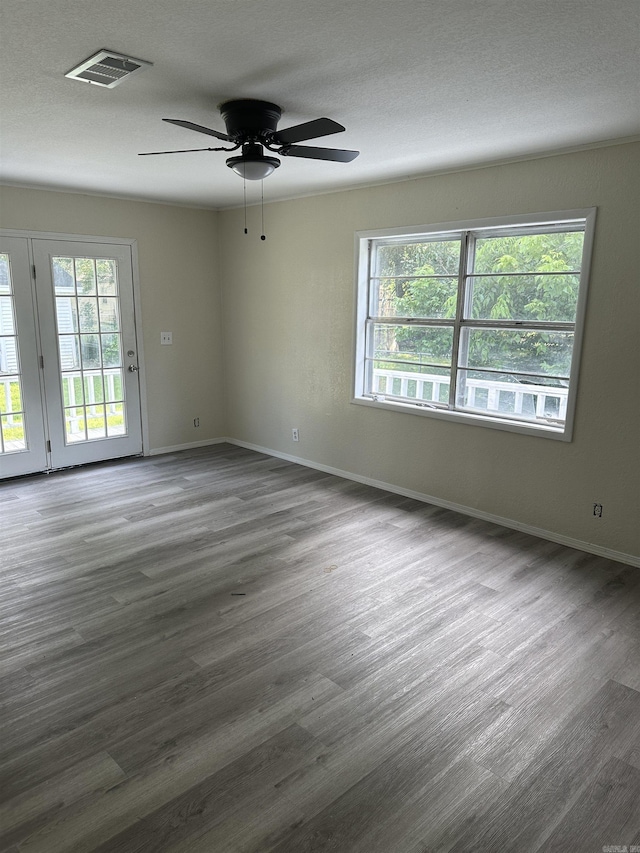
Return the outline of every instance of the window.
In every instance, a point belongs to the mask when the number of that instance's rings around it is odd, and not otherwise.
[[[436,227],[430,229],[360,233],[355,402],[499,428],[570,440],[577,379],[580,340],[595,209]]]

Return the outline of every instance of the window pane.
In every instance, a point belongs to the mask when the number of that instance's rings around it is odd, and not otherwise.
[[[81,375],[77,373],[75,374],[64,374],[62,377],[62,384],[63,400],[65,408],[83,404],[84,400],[82,381]]]
[[[124,415],[124,407],[122,403],[116,403],[118,404],[107,405],[107,430],[109,437],[113,436],[124,435],[126,431]]]
[[[474,273],[482,273],[563,272],[580,270],[584,235],[582,231],[481,238],[476,239]]]
[[[89,439],[97,439],[106,437],[106,423],[105,410],[104,406],[98,405],[87,407],[87,433]]]
[[[468,351],[466,366],[479,369],[498,370],[508,372],[522,372],[545,375],[569,377],[574,336],[572,332],[543,332],[531,330],[463,329],[461,337],[461,352]]]
[[[117,295],[116,263],[115,260],[107,259],[96,260],[97,278],[97,287],[99,295]]]
[[[115,334],[101,336],[102,344],[103,367],[117,367],[121,365],[120,336]]]
[[[373,331],[373,357],[376,359],[393,360],[419,364],[433,364],[447,366],[451,364],[451,359],[453,340],[453,329],[449,328],[406,325],[395,325],[375,324]]]
[[[65,430],[67,443],[71,443],[86,440],[85,425],[85,415],[83,407],[73,407],[65,409]]]
[[[5,335],[14,335],[15,333],[14,315],[13,308],[13,300],[12,296],[0,296],[0,334]]]
[[[566,415],[568,392],[568,384],[562,380],[550,380],[546,377],[514,374],[490,374],[479,371],[462,370],[458,372],[457,405],[463,409],[533,421],[539,420],[564,422]]]
[[[0,259],[0,295],[0,413],[2,413],[0,425],[0,453],[20,452],[27,449],[22,398],[17,336],[12,290],[11,271],[8,254],[1,254]]]
[[[405,365],[377,360],[371,366],[370,393],[375,395],[401,397],[427,403],[434,403],[447,404],[449,397],[450,375],[448,368],[428,367],[421,367],[417,365]]]
[[[108,402],[117,402],[123,400],[123,385],[121,371],[104,371],[105,400]]]
[[[579,282],[579,275],[557,273],[550,275],[473,276],[468,279],[468,286],[471,299],[471,319],[497,319],[538,321],[575,322]]]
[[[5,374],[13,374],[18,373],[18,361],[17,342],[15,337],[0,338],[0,375]]]
[[[75,289],[74,268],[73,259],[56,257],[52,259],[52,266],[54,286],[56,294],[64,294],[75,293]]]
[[[77,285],[77,289],[79,294],[87,295],[96,293],[96,276],[94,260],[91,258],[75,258],[75,269]]]
[[[59,335],[60,366],[62,371],[66,371],[80,368],[80,347],[79,336],[75,335]]]
[[[78,299],[78,310],[80,329],[81,332],[94,332],[99,330],[98,319],[98,308],[97,299],[82,297]]]
[[[373,303],[371,309],[372,316],[438,319],[455,317],[457,293],[457,277],[439,278],[410,279],[406,278],[380,279],[373,279],[371,283]]]
[[[380,245],[376,249],[373,276],[379,276],[404,277],[418,275],[430,275],[457,276],[459,270],[461,241],[458,237],[454,239],[430,242],[418,241]]]
[[[99,336],[94,334],[81,335],[82,365],[84,369],[101,368],[101,356],[100,351]]]
[[[18,377],[5,378],[0,381],[0,413],[12,413],[22,411],[22,407],[20,381]]]
[[[8,453],[12,452],[23,451],[27,449],[25,430],[22,415],[2,415],[0,418],[0,428],[2,436],[2,447],[4,452]]]
[[[118,310],[118,300],[114,298],[101,297],[99,301],[100,326],[101,332],[110,332],[119,330]]]
[[[108,436],[125,435],[126,427],[123,408],[124,390],[122,371],[122,345],[119,321],[119,306],[117,280],[117,262],[113,259],[83,258],[52,258],[57,293],[69,294],[56,296],[56,310],[60,359],[60,376],[65,412],[65,430],[67,443],[102,439]]]
[[[0,254],[0,294],[7,294],[11,293],[9,266],[9,256],[6,254]]]
[[[101,403],[104,401],[104,395],[103,380],[101,372],[95,373],[84,373],[85,397],[86,404]]]
[[[60,334],[77,332],[79,329],[79,323],[77,307],[77,301],[75,298],[58,296],[56,299],[56,311],[57,329]]]

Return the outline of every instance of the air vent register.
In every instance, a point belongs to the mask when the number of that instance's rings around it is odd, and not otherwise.
[[[113,51],[103,49],[68,72],[65,76],[74,79],[104,87],[113,88],[134,74],[152,65],[153,63],[119,54]]]

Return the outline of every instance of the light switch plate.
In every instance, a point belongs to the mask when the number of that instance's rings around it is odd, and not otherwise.
[[[161,332],[161,345],[172,345],[172,332]]]

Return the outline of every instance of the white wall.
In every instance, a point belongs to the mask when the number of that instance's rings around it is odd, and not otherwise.
[[[640,144],[627,144],[267,205],[267,242],[243,234],[242,210],[220,213],[221,255],[229,435],[243,442],[372,479],[625,554],[640,555],[639,459],[640,390],[638,258],[640,178]],[[573,442],[568,443],[351,405],[354,319],[354,232],[373,228],[420,225],[511,214],[594,207],[598,208],[589,300]],[[591,516],[594,500],[604,505],[602,520]],[[291,441],[291,427],[300,428],[300,444]]]
[[[142,322],[149,431],[149,451],[221,437],[226,434],[223,383],[220,300],[218,272],[217,212],[75,194],[8,187],[1,187],[1,228],[136,239],[138,244]],[[173,331],[173,346],[160,346],[160,331]],[[194,417],[200,417],[200,428],[193,428]]]

